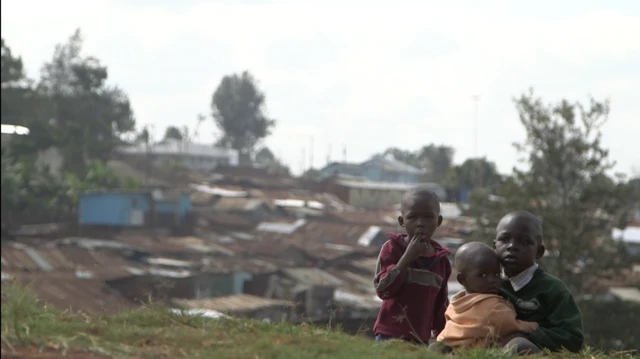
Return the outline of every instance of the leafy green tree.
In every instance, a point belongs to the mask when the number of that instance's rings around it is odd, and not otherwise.
[[[449,187],[473,189],[478,188],[491,188],[501,183],[501,176],[498,172],[495,163],[487,160],[486,158],[471,158],[466,160],[463,164],[450,168],[447,175],[445,182]]]
[[[11,49],[5,44],[5,40],[3,38],[1,41],[1,81],[3,85],[24,80],[26,77],[24,72],[22,59],[13,55]]]
[[[150,139],[150,134],[148,128],[145,127],[137,134],[135,138],[135,142],[139,144],[144,144],[148,146],[150,143],[151,137]]]
[[[46,124],[51,111],[51,104],[46,97],[41,95],[33,86],[32,81],[27,78],[23,66],[22,59],[14,55],[2,38],[2,53],[1,70],[2,74],[1,85],[1,113],[3,124],[10,124],[26,126],[31,130],[31,135],[11,138],[12,146],[27,143],[33,144],[38,143],[40,147],[52,145],[47,136],[42,134],[48,131]],[[15,153],[30,153],[34,151],[29,146],[19,146]]]
[[[40,89],[55,103],[55,110],[48,128],[54,144],[60,148],[64,154],[66,167],[73,169],[83,168],[93,159],[107,160],[113,148],[123,143],[121,136],[134,130],[135,121],[128,97],[122,90],[114,86],[108,86],[106,82],[108,75],[107,69],[95,57],[81,57],[82,39],[80,31],[76,30],[67,43],[56,47],[52,61],[43,65]]]
[[[429,162],[430,166],[427,171],[425,181],[434,182],[442,184],[445,180],[449,170],[453,165],[453,159],[455,151],[452,147],[441,145],[438,146],[431,144],[423,147],[419,152],[418,157],[426,159],[426,162]]]
[[[217,126],[223,133],[219,144],[239,150],[242,163],[248,164],[256,145],[264,138],[270,134],[272,129],[275,125],[275,120],[268,117],[265,113],[265,95],[258,87],[255,79],[249,72],[245,71],[240,75],[236,74],[225,76],[213,94],[211,105],[213,117]]]
[[[277,160],[275,156],[272,152],[268,147],[263,147],[262,149],[258,151],[255,158],[255,162],[259,164],[266,165],[268,165],[276,162]]]
[[[530,91],[515,100],[520,120],[526,131],[527,136],[525,142],[515,145],[527,167],[521,170],[514,168],[513,173],[491,193],[487,190],[477,190],[472,194],[470,212],[478,218],[478,235],[488,241],[495,237],[495,227],[500,218],[509,211],[520,209],[529,210],[541,218],[544,228],[544,236],[548,254],[543,263],[551,272],[561,278],[575,291],[579,293],[588,288],[606,267],[613,268],[616,263],[615,258],[621,256],[621,248],[611,240],[611,230],[614,224],[629,212],[631,200],[625,197],[630,193],[625,185],[619,185],[606,175],[613,164],[608,157],[608,151],[602,146],[600,129],[607,119],[609,112],[609,103],[591,99],[588,105],[563,100],[555,104],[546,105]]]
[[[183,139],[183,132],[178,128],[174,126],[168,126],[166,130],[164,137],[164,140],[171,139],[177,140],[180,141]]]

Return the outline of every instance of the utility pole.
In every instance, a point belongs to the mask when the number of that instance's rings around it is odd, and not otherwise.
[[[479,125],[478,122],[478,105],[480,98],[477,94],[473,96],[474,104],[474,157],[478,158],[479,155],[478,150]]]
[[[474,156],[477,162],[477,172],[476,187],[481,188],[483,185],[482,177],[483,173],[482,162],[480,161],[479,154],[478,143],[479,133],[478,110],[478,105],[480,98],[477,94],[473,96],[474,104]]]
[[[305,149],[303,145],[301,152],[302,156],[301,163],[301,174],[304,174],[306,169],[305,167],[306,163],[305,164],[306,158]]]
[[[313,160],[314,160],[313,155],[314,157],[314,137],[312,136],[310,136],[310,151],[309,155],[310,157],[309,164],[309,168],[312,169],[313,169],[314,165]]]

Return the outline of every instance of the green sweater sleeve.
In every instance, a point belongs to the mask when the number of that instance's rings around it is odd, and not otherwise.
[[[555,307],[544,321],[539,323],[539,328],[528,334],[529,339],[537,345],[552,351],[558,351],[565,349],[571,352],[578,352],[582,349],[584,342],[584,336],[582,319],[582,315],[570,292],[564,292]]]

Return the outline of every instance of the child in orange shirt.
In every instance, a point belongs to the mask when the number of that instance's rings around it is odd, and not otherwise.
[[[460,247],[455,256],[455,264],[458,282],[464,286],[465,290],[458,293],[454,296],[445,313],[446,324],[444,329],[437,338],[438,343],[431,349],[439,350],[463,347],[465,348],[478,347],[484,348],[496,343],[502,338],[517,333],[525,333],[533,331],[539,327],[537,323],[517,320],[514,307],[499,294],[501,269],[499,259],[492,248],[480,242],[470,242]]]

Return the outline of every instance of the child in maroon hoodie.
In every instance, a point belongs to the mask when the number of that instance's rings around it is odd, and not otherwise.
[[[435,230],[442,222],[438,197],[432,190],[419,188],[407,192],[401,204],[401,215],[398,219],[398,224],[405,229],[406,234],[387,234],[389,240],[383,245],[379,255],[374,283],[377,294],[383,301],[374,329],[378,341],[395,338],[427,344],[432,336],[436,337],[444,327],[445,323],[444,315],[448,301],[447,283],[451,273],[451,266],[447,256],[449,250],[436,242],[431,238]]]

